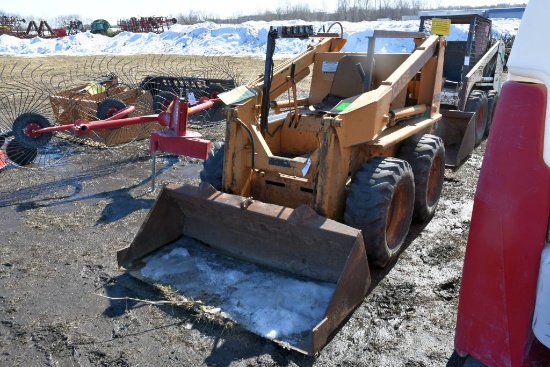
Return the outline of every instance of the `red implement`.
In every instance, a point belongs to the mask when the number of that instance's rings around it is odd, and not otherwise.
[[[169,128],[162,131],[152,131],[150,141],[150,151],[153,157],[152,164],[152,183],[151,190],[154,191],[155,187],[155,172],[156,152],[160,151],[202,159],[206,159],[211,148],[211,141],[202,139],[200,133],[187,130],[187,124],[188,116],[211,107],[221,99],[215,99],[201,98],[196,106],[191,107],[188,101],[175,98],[169,108],[169,112],[161,112],[158,119],[159,123]]]
[[[4,154],[1,150],[0,153],[0,170],[4,169],[7,165],[7,162]]]

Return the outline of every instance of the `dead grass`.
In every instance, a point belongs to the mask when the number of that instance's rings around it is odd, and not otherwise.
[[[22,83],[27,88],[32,88],[33,83],[49,83],[54,88],[58,86],[62,88],[85,81],[88,77],[100,76],[112,71],[122,74],[122,79],[132,82],[139,82],[145,75],[158,74],[184,76],[191,76],[198,74],[221,78],[234,77],[240,85],[260,76],[263,71],[263,62],[262,58],[245,57],[169,55],[97,55],[95,56],[50,56],[36,57],[0,56],[0,80],[3,84],[0,88],[0,94],[5,93],[9,88],[5,84],[11,85]]]

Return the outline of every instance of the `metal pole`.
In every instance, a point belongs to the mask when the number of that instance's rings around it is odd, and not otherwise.
[[[155,187],[156,169],[156,150],[154,150],[152,154],[152,164],[151,181],[151,185],[150,192],[154,192],[155,191]]]

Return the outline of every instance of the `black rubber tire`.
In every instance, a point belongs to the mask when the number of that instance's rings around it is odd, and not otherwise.
[[[40,114],[36,113],[23,113],[16,118],[13,124],[12,132],[14,139],[24,146],[31,148],[39,148],[45,146],[51,139],[54,133],[43,133],[36,137],[28,136],[26,130],[27,126],[31,124],[35,124],[42,128],[50,127],[51,125],[47,118]]]
[[[400,151],[400,158],[408,162],[411,166],[414,175],[415,193],[413,220],[419,222],[426,221],[434,215],[439,201],[443,185],[445,169],[445,150],[443,141],[440,137],[429,134],[417,134],[404,141]]]
[[[162,112],[166,111],[171,102],[173,101],[176,96],[177,95],[170,91],[161,91],[153,97],[153,110],[155,114],[159,114]]]
[[[106,98],[99,103],[96,112],[96,117],[100,120],[104,120],[111,117],[120,111],[126,108],[126,104],[122,100],[115,98]]]
[[[470,94],[466,103],[465,108],[466,112],[475,112],[475,144],[476,146],[480,144],[484,137],[487,124],[488,116],[488,105],[487,96],[485,92],[480,90],[473,90]]]
[[[362,231],[367,254],[370,264],[379,267],[384,267],[397,256],[407,236],[412,220],[414,205],[414,181],[412,169],[409,163],[401,159],[390,157],[375,157],[364,163],[356,173],[351,184],[346,203],[344,222],[349,225]]]
[[[203,161],[203,168],[200,173],[200,177],[201,181],[210,183],[217,191],[222,189],[224,150],[225,145],[224,142],[215,142],[213,146],[208,155],[207,159]]]
[[[6,154],[8,159],[14,163],[20,166],[25,166],[34,161],[38,154],[37,148],[31,148],[24,145],[15,140],[11,140],[6,147]]]
[[[494,115],[499,96],[498,91],[494,90],[491,90],[487,92],[488,107],[488,118],[485,132],[485,136],[488,136],[492,125],[492,122]]]

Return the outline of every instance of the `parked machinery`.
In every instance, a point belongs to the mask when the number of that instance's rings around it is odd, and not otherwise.
[[[21,19],[16,17],[3,15],[0,18],[0,34],[6,34],[22,38],[26,36],[25,30],[23,29],[22,24],[25,23],[25,19]]]
[[[225,112],[227,119],[225,144],[216,143],[204,165],[201,186],[165,186],[130,247],[118,251],[118,263],[134,276],[157,283],[162,283],[149,268],[158,250],[163,274],[169,273],[172,281],[184,276],[176,287],[192,298],[221,308],[224,313],[253,331],[303,353],[314,354],[328,342],[330,336],[363,299],[370,284],[369,264],[383,267],[395,260],[407,235],[412,219],[428,220],[436,209],[442,187],[445,163],[445,143],[433,131],[444,132],[447,125],[471,125],[473,113],[451,113],[444,119],[439,108],[445,38],[417,32],[375,32],[369,44],[380,38],[412,38],[416,46],[411,54],[340,53],[345,41],[341,33],[314,33],[311,26],[273,27],[269,30],[264,75],[248,84],[218,95],[227,106]],[[295,58],[275,67],[273,59],[276,39],[286,37],[310,38],[318,40]],[[250,319],[275,302],[285,302],[279,306],[300,330],[282,330],[283,319],[272,315],[265,329]],[[249,274],[247,282],[273,295],[291,285],[283,298],[242,295],[244,285],[222,285],[236,276]],[[297,291],[315,284],[323,288],[319,303]],[[285,275],[284,279],[264,281],[259,271]],[[171,255],[181,259],[173,273],[167,267]],[[308,86],[308,97],[300,97],[297,87],[302,82]],[[213,282],[206,278],[225,271],[224,282]],[[290,306],[316,314],[310,320]],[[222,260],[220,255],[228,255],[235,260]],[[216,285],[211,290],[201,289],[212,283]],[[198,284],[196,292],[185,287]],[[473,135],[461,138],[474,142]],[[231,306],[238,305],[238,310],[230,311]]]
[[[450,21],[452,25],[468,25],[467,40],[447,40],[443,70],[443,79],[444,83],[441,96],[441,110],[457,110],[475,113],[475,140],[476,146],[488,134],[503,80],[502,79],[505,56],[505,45],[503,41],[492,36],[491,20],[480,15],[474,13],[448,16],[425,15],[420,17],[420,31],[430,33],[433,19],[438,18],[443,18]],[[457,165],[461,159],[456,159]]]
[[[110,23],[107,20],[103,19],[95,19],[91,24],[90,28],[90,32],[93,34],[99,34],[107,36],[112,37],[120,33],[121,29],[117,27],[112,27]]]
[[[202,76],[147,75],[136,85],[130,85],[113,73],[108,73],[83,84],[62,90],[55,90],[47,96],[47,102],[36,100],[41,93],[19,90],[1,97],[0,104],[5,110],[7,121],[0,125],[0,147],[5,146],[5,158],[19,166],[25,166],[35,162],[37,166],[49,165],[49,160],[43,160],[42,153],[58,149],[58,156],[63,156],[64,149],[55,144],[51,146],[49,138],[44,138],[42,128],[52,129],[47,135],[52,136],[52,133],[75,143],[107,148],[124,144],[150,137],[153,131],[162,129],[168,125],[157,122],[156,116],[151,119],[138,119],[136,123],[130,123],[131,118],[165,112],[170,104],[179,96],[185,97],[189,107],[198,110],[179,120],[197,123],[221,121],[221,104],[214,104],[204,109],[204,101],[215,100],[218,94],[235,86],[235,80]],[[14,138],[12,131],[17,128],[23,128],[23,140]],[[113,124],[112,121],[114,116],[129,107],[133,108]],[[169,152],[176,153],[182,150],[170,148]],[[70,144],[61,144],[68,149]],[[209,74],[207,69],[203,74]],[[181,130],[177,135],[182,136]],[[201,108],[194,108],[200,104]]]
[[[33,37],[50,38],[62,37],[67,35],[66,30],[62,28],[51,28],[47,21],[41,20],[38,25],[34,20],[30,20],[25,30],[21,24],[25,23],[25,19],[19,19],[15,17],[5,16],[0,16],[0,34],[6,34],[21,38],[31,38]]]
[[[161,33],[169,29],[172,25],[177,23],[177,18],[159,17],[132,17],[128,19],[122,19],[118,21],[118,25],[121,30],[136,33],[149,33],[147,32]]]
[[[70,20],[64,24],[64,27],[67,35],[74,35],[83,32],[85,32],[85,28],[81,20]]]

